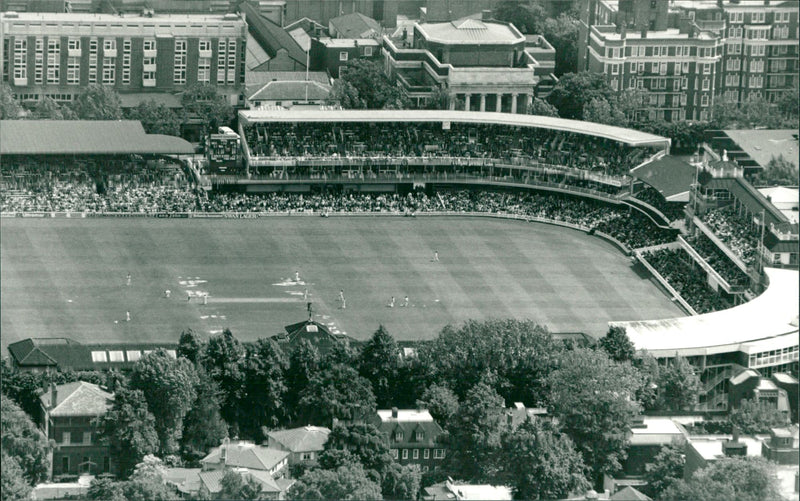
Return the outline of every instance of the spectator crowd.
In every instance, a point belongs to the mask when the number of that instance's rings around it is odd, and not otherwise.
[[[681,296],[696,312],[701,314],[729,308],[733,306],[717,293],[709,289],[704,273],[698,271],[698,266],[684,249],[660,249],[653,251],[646,252],[642,255]]]
[[[710,266],[722,276],[731,286],[738,287],[747,287],[750,280],[747,274],[743,272],[726,256],[722,250],[703,234],[699,232],[696,236],[688,237],[687,240],[691,245]]]
[[[720,238],[730,250],[746,264],[750,266],[755,264],[758,256],[759,236],[759,231],[757,226],[744,220],[731,206],[707,211],[701,218],[709,226],[716,236]]]

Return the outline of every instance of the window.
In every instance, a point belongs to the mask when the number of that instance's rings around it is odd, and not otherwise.
[[[707,74],[706,75],[711,73],[712,65],[710,64],[704,64],[703,67],[703,74]]]
[[[645,63],[643,62],[639,62],[638,65],[638,72],[640,73],[644,73],[645,71]]]
[[[765,12],[763,11],[759,11],[757,12],[753,12],[751,15],[751,22],[754,23],[763,23],[765,20]]]
[[[123,42],[122,67],[122,84],[130,84],[131,68],[131,40],[126,38]]]
[[[91,443],[91,432],[84,431],[83,434],[83,445],[90,445]]]
[[[688,77],[682,77],[681,81],[682,83],[682,89],[688,89]]]
[[[618,75],[619,73],[619,65],[617,64],[611,64],[611,74],[614,75]]]
[[[217,73],[217,84],[225,84],[225,67],[227,48],[227,40],[222,39],[218,41],[218,50]]]
[[[369,46],[368,46],[364,48],[364,56],[367,57],[371,57],[373,54],[373,47]]]
[[[211,41],[209,40],[199,40],[199,51],[204,52],[212,51],[211,50]]]
[[[210,82],[211,62],[211,57],[199,57],[198,60],[198,69],[197,78],[198,82],[203,82],[207,83]]]
[[[412,459],[419,459],[419,449],[413,449]]]
[[[174,45],[174,63],[173,80],[176,85],[182,85],[186,83],[187,48],[187,44],[186,40],[175,40]]]
[[[790,20],[790,12],[779,12],[775,13],[774,21],[777,22],[784,22],[788,23]]]
[[[67,63],[67,84],[72,85],[76,85],[79,83],[80,65],[80,57],[74,56],[69,56]]]
[[[113,39],[104,39],[103,45],[104,49],[104,52],[112,51],[116,51],[116,39],[111,38]]]
[[[133,362],[138,361],[141,357],[141,352],[138,350],[127,350],[126,353],[127,359],[129,362]]]
[[[103,57],[103,71],[102,84],[114,84],[116,76],[116,57]]]
[[[62,456],[62,473],[66,473],[69,472],[69,457],[67,456]]]
[[[619,83],[617,79],[615,78],[611,80],[610,85],[611,89],[615,91],[618,91],[619,89]]]
[[[109,354],[109,361],[112,362],[124,362],[124,358],[123,351],[121,350],[112,350],[108,352]],[[104,71],[105,73],[105,69],[104,67]]]
[[[708,106],[709,102],[709,98],[707,94],[703,94],[701,98],[701,106],[705,107]]]
[[[675,64],[674,62],[674,74],[677,75],[681,75],[681,63],[676,62]]]
[[[67,445],[71,444],[71,432],[67,431],[63,431],[62,434],[62,444]]]
[[[398,459],[398,449],[391,449],[391,452],[392,456],[395,460]]]
[[[416,431],[415,434],[415,440],[416,442],[420,442],[424,440],[424,433],[421,431]]]
[[[94,38],[89,40],[89,66],[88,79],[89,83],[97,83],[97,65],[98,43],[97,39]]]
[[[27,79],[27,40],[24,38],[15,38],[14,43],[14,79]]]
[[[48,38],[47,61],[47,84],[59,84],[60,68],[60,40],[56,38]]]
[[[657,62],[652,62],[651,65],[651,72],[654,73],[658,73],[659,69],[659,63]]]
[[[235,83],[236,75],[236,40],[229,40],[228,44],[227,67],[227,84],[231,85]]]
[[[145,39],[143,43],[143,50],[146,51],[156,51],[156,41],[153,39]]]
[[[342,61],[348,61],[348,53],[345,51],[341,51],[339,55],[339,60]]]
[[[404,435],[402,431],[399,430],[395,432],[395,441],[398,442],[402,442],[404,437]]]
[[[630,65],[630,73],[635,74],[637,73],[637,63],[631,62]]]
[[[666,75],[667,73],[667,63],[665,62],[661,62],[659,68],[659,74],[662,75]]]
[[[681,79],[676,79],[674,80],[673,81],[673,91],[678,91],[681,89],[680,80]]]
[[[656,57],[660,57],[661,55],[661,47],[659,46],[654,46],[653,49],[653,56]]]
[[[741,60],[737,58],[731,58],[727,60],[726,65],[726,70],[729,71],[739,71],[741,67]]]
[[[402,452],[402,459],[408,459],[408,449],[403,449]]]
[[[743,21],[743,12],[731,12],[730,15],[730,22],[733,23],[742,23]]]
[[[423,458],[425,459],[429,459],[430,457],[430,449],[424,449],[423,452]]]
[[[643,80],[637,80],[636,83],[636,88],[638,89],[642,89],[644,88],[644,84]]]
[[[706,91],[710,89],[710,79],[706,78],[705,77],[702,81],[702,90]]]
[[[70,37],[69,36],[68,43],[68,49],[71,50],[79,50],[81,49],[80,38]]]
[[[445,449],[435,449],[434,452],[434,459],[443,459],[445,455],[444,450]]]

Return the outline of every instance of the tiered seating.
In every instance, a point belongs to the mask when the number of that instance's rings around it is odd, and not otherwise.
[[[663,195],[650,186],[645,185],[645,188],[635,194],[634,197],[642,201],[647,203],[657,209],[671,221],[677,220],[682,218],[684,214],[683,210],[685,204],[681,203],[667,202]]]
[[[687,240],[691,245],[706,261],[716,271],[732,286],[737,287],[748,287],[750,279],[747,274],[743,272],[710,240],[701,233],[696,236],[687,238]]]
[[[729,207],[709,211],[702,216],[702,220],[710,227],[716,236],[720,238],[733,253],[749,266],[755,264],[758,254],[759,233],[755,227],[744,220]]]
[[[693,268],[692,259],[683,249],[658,249],[660,250],[643,253],[643,256],[683,298],[692,308],[700,314],[729,308],[731,305],[719,295],[710,289],[706,282],[704,273],[698,273],[697,268]]]

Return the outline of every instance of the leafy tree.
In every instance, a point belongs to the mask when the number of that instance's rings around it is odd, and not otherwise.
[[[789,128],[797,129],[800,118],[800,89],[794,87],[794,89],[781,95],[781,96],[776,103],[776,108],[781,114],[785,122]]]
[[[51,120],[71,120],[76,118],[74,113],[69,106],[62,106],[50,97],[44,97],[36,106],[33,115],[33,117],[40,120],[44,119]]]
[[[351,500],[382,500],[380,486],[368,478],[363,468],[357,465],[342,466],[334,470],[317,469],[306,472],[289,490],[286,497],[290,500],[296,500],[321,501],[333,499],[346,501]]]
[[[162,134],[174,136],[179,136],[181,123],[177,114],[163,103],[159,104],[152,99],[150,100],[141,102],[135,107],[129,110],[126,118],[140,121],[143,127],[148,134]]]
[[[659,382],[660,397],[663,408],[674,411],[687,410],[693,409],[697,402],[701,386],[700,380],[695,373],[694,369],[684,357],[676,357],[669,365],[660,369]]]
[[[47,386],[43,374],[34,372],[24,371],[19,371],[11,367],[8,361],[4,359],[0,365],[2,369],[2,394],[7,396],[15,402],[30,416],[36,416],[40,414],[40,402],[39,398],[43,387]]]
[[[561,13],[557,18],[549,18],[544,21],[543,30],[541,33],[556,51],[555,70],[554,72],[557,77],[578,71],[577,64],[577,51],[580,23],[576,17],[568,13]]]
[[[12,89],[6,84],[0,83],[0,119],[5,120],[18,119],[22,110],[22,109],[18,102],[14,99]]]
[[[739,501],[777,501],[783,499],[780,493],[779,483],[774,473],[774,465],[764,458],[757,456],[747,456],[743,457],[725,457],[713,462],[707,467],[696,471],[689,482],[677,481],[667,488],[662,497],[666,501],[690,499],[704,501],[714,501],[726,499],[735,499]]]
[[[621,460],[625,459],[627,442],[626,434],[634,417],[640,410],[635,396],[641,385],[641,378],[635,369],[628,363],[621,364],[613,361],[602,351],[579,349],[564,353],[559,368],[550,375],[551,400],[553,411],[563,425],[563,429],[572,439],[596,478],[600,478],[605,473],[612,473],[620,467]]]
[[[550,424],[536,420],[528,420],[515,430],[504,432],[502,450],[502,477],[514,490],[514,498],[519,499],[566,499],[572,492],[584,491],[590,487],[583,474],[585,467],[581,455],[577,452],[571,439],[561,433]]]
[[[248,346],[247,355],[243,363],[244,385],[242,402],[241,407],[248,410],[240,424],[242,433],[246,436],[257,438],[259,441],[264,439],[260,431],[262,426],[275,427],[286,419],[286,410],[284,404],[284,398],[287,388],[284,377],[288,362],[280,349],[272,339],[261,338],[253,345]]]
[[[613,360],[617,362],[622,362],[631,361],[635,353],[635,349],[633,344],[628,337],[624,327],[612,326],[604,337],[599,340],[599,345],[609,356]]]
[[[516,27],[524,34],[542,34],[544,27],[543,22],[546,17],[544,9],[538,2],[532,3],[521,0],[504,0],[497,3],[493,13],[494,18],[500,21],[512,23]]]
[[[503,418],[504,400],[488,382],[481,381],[467,392],[459,413],[448,430],[450,434],[450,448],[445,461],[446,466],[456,477],[479,481],[493,478],[496,473],[496,455],[500,446],[504,423]]]
[[[206,125],[208,130],[215,131],[218,126],[226,126],[233,120],[234,116],[233,108],[224,96],[217,93],[217,89],[213,84],[207,83],[197,83],[187,88],[183,94],[181,100],[184,110],[184,123],[187,123],[189,115],[194,115],[200,118]]]
[[[179,451],[179,443],[182,433],[184,417],[196,399],[196,389],[198,382],[197,372],[191,362],[183,358],[174,359],[167,354],[165,350],[158,350],[146,355],[136,362],[132,370],[130,385],[131,389],[138,389],[142,391],[147,401],[148,409],[153,413],[160,442],[160,449],[163,454],[173,454]]]
[[[615,97],[611,105],[621,112],[625,119],[621,124],[626,124],[629,126],[636,121],[636,112],[649,106],[649,92],[644,89],[626,89],[619,92]]]
[[[796,163],[780,155],[777,157],[772,157],[764,169],[756,174],[753,180],[753,184],[757,186],[789,186],[797,184],[798,179],[800,176],[800,172]]]
[[[299,414],[301,421],[311,424],[322,425],[330,425],[333,418],[348,420],[358,419],[373,414],[376,410],[375,398],[368,381],[358,375],[356,370],[348,366],[337,365],[312,376],[307,387],[302,391],[298,405]]]
[[[293,418],[297,418],[300,396],[306,389],[309,384],[311,377],[319,371],[321,364],[321,357],[319,352],[316,347],[306,340],[302,340],[298,346],[290,353],[289,367],[286,372],[287,391],[286,398],[286,404]]]
[[[614,98],[614,92],[605,80],[603,75],[587,71],[582,71],[577,73],[570,73],[563,75],[548,97],[548,102],[558,109],[560,117],[581,120],[587,104],[596,99],[612,102]]]
[[[195,333],[192,329],[188,328],[181,333],[177,352],[177,356],[186,358],[194,364],[200,360],[205,344],[199,335]]]
[[[347,339],[342,341],[335,343],[321,361],[321,366],[327,367],[331,367],[335,365],[356,365],[359,354],[358,350],[352,347]]]
[[[130,477],[130,480],[135,481],[150,481],[163,482],[166,472],[163,461],[159,458],[151,454],[144,456],[141,462],[136,465],[133,472]]]
[[[0,428],[2,432],[0,438],[4,455],[14,458],[30,485],[35,485],[47,476],[49,463],[48,458],[50,447],[47,439],[38,427],[33,423],[28,415],[15,403],[4,395],[0,399]],[[12,475],[15,471],[12,463],[10,467]]]
[[[320,454],[318,464],[320,468],[328,470],[335,470],[342,466],[357,465],[362,466],[358,458],[352,453],[346,449],[327,448]],[[307,471],[312,468],[307,468],[303,473]],[[303,475],[298,475],[296,478]]]
[[[383,71],[380,63],[364,59],[354,59],[341,69],[341,77],[335,81],[331,91],[332,98],[337,100],[340,105],[345,108],[378,109],[406,109],[409,105],[408,101],[399,88],[391,83]]]
[[[220,482],[222,488],[217,499],[228,500],[234,499],[239,500],[253,500],[260,499],[260,495],[263,488],[261,484],[247,474],[241,474],[232,470],[227,470]]]
[[[221,412],[223,418],[232,428],[238,428],[239,414],[239,404],[242,395],[244,382],[244,375],[242,371],[241,362],[245,355],[245,349],[228,328],[220,334],[210,337],[200,357],[201,364],[212,378],[219,384],[223,397]]]
[[[645,410],[652,410],[660,408],[660,404],[658,396],[658,386],[660,382],[660,367],[657,360],[651,355],[645,352],[632,361],[634,366],[639,372],[642,378],[642,385],[637,393],[636,398]]]
[[[658,454],[655,456],[652,463],[648,463],[645,467],[645,478],[648,482],[650,494],[652,497],[656,498],[676,480],[682,478],[684,469],[685,458],[680,447],[675,444],[671,444],[662,447]]]
[[[0,461],[0,489],[3,501],[22,501],[30,499],[30,495],[32,490],[29,480],[25,477],[25,473],[16,458],[6,453],[5,449],[3,449]]]
[[[144,480],[143,479],[122,482],[124,495],[127,501],[163,501],[180,499],[176,493],[161,481],[149,479]]]
[[[109,443],[111,456],[114,458],[122,476],[127,477],[144,456],[155,453],[158,449],[158,435],[155,428],[155,419],[148,409],[147,403],[144,394],[141,390],[132,390],[122,387],[116,392],[113,405],[100,420],[103,439]]]
[[[183,432],[181,440],[181,449],[185,458],[192,460],[200,460],[210,448],[219,445],[222,440],[228,436],[227,425],[221,416],[220,411],[221,392],[217,383],[209,377],[204,370],[198,371],[199,380],[196,391],[197,395],[192,407],[187,413],[183,421]]]
[[[433,92],[430,98],[428,98],[423,107],[423,109],[434,110],[446,110],[450,108],[452,97],[446,87],[437,87]]]
[[[749,435],[764,433],[769,433],[771,428],[785,426],[790,423],[788,416],[774,407],[754,399],[745,399],[740,402],[738,407],[732,410],[729,416],[729,421],[743,433]]]
[[[111,87],[98,84],[89,84],[87,88],[79,94],[72,104],[72,110],[77,118],[83,120],[118,120],[122,119],[121,102],[120,98],[115,90]]]
[[[393,403],[393,397],[396,393],[395,389],[397,382],[399,368],[401,364],[398,345],[392,336],[385,329],[382,324],[362,349],[358,362],[358,368],[360,375],[370,381],[373,392],[377,399],[378,408],[390,407]]]
[[[393,461],[386,470],[383,481],[381,485],[383,495],[386,499],[409,500],[417,499],[420,487],[422,475],[420,467],[415,464],[401,465]]]
[[[611,105],[607,100],[600,98],[595,98],[584,105],[582,116],[583,120],[590,122],[612,125],[627,125],[627,118],[621,110]]]
[[[325,445],[325,450],[345,450],[352,454],[360,463],[371,477],[379,481],[384,475],[387,468],[393,461],[384,435],[373,424],[359,423],[344,425],[336,425],[332,430]]]
[[[436,422],[440,424],[443,428],[447,428],[452,419],[457,413],[459,409],[459,401],[455,394],[445,385],[434,384],[427,388],[421,397],[417,402],[418,407],[427,409]]]
[[[115,481],[109,478],[102,478],[98,477],[93,480],[90,485],[87,494],[88,499],[103,501],[126,501],[124,490],[124,482]]]
[[[553,117],[558,117],[558,110],[552,105],[546,101],[542,99],[538,98],[534,98],[532,102],[529,104],[527,112],[530,115],[535,115]]]

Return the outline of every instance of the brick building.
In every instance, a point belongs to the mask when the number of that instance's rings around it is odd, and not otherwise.
[[[377,416],[371,421],[386,436],[392,456],[401,464],[418,464],[423,471],[435,469],[443,460],[445,456],[445,445],[438,443],[438,438],[444,431],[434,420],[427,410],[405,409],[392,408],[385,410],[377,410]]]
[[[112,86],[120,93],[176,93],[197,82],[206,82],[217,86],[219,93],[227,96],[232,105],[240,104],[245,78],[245,63],[247,27],[243,16],[236,14],[212,15],[130,15],[4,12],[0,16],[0,39],[3,51],[0,60],[0,74],[3,82],[10,85],[14,94],[23,102],[39,101],[46,96],[62,102],[72,100],[86,85],[95,83]]]

